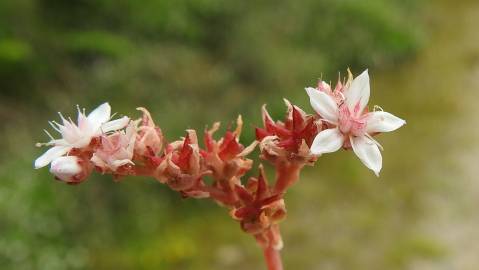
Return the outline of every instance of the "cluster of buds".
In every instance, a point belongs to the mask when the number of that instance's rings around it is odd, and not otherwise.
[[[103,174],[112,174],[117,180],[121,177],[138,175],[149,176],[181,193],[183,197],[209,198],[233,210],[249,203],[243,200],[246,193],[240,179],[252,169],[253,161],[245,157],[253,151],[258,143],[256,141],[246,147],[239,142],[243,124],[241,116],[236,120],[236,130],[227,130],[220,139],[215,139],[214,135],[220,129],[220,123],[214,123],[212,128],[204,131],[204,147],[200,146],[196,130],[187,130],[185,137],[170,143],[165,143],[161,129],[155,124],[149,112],[144,108],[138,108],[144,115],[136,121],[126,117],[110,121],[110,106],[105,102],[86,117],[84,110],[78,110],[78,123],[61,116],[63,123],[51,122],[52,126],[61,134],[62,139],[55,139],[47,132],[51,139],[48,143],[39,144],[53,146],[35,161],[35,168],[41,168],[51,163],[51,172],[56,178],[69,184],[77,184],[86,180],[93,170]],[[260,240],[261,233],[247,229],[248,225],[242,227]],[[262,225],[263,230],[268,231],[273,224]],[[204,180],[209,176],[213,181],[207,185]],[[249,214],[248,219],[252,222]]]
[[[227,131],[221,139],[217,140],[213,138],[214,133],[219,129],[220,123],[215,123],[212,129],[205,131],[204,138],[204,149],[199,144],[196,130],[188,130],[185,137],[166,145],[164,153],[157,161],[157,166],[152,175],[161,182],[167,184],[173,189],[181,192],[183,196],[200,198],[209,197],[224,205],[234,205],[237,200],[237,196],[234,192],[234,186],[239,183],[242,176],[251,169],[253,162],[245,157],[254,150],[256,142],[245,148],[239,141],[239,137],[241,133],[242,123],[240,116],[237,121],[237,127],[235,131]],[[214,180],[210,185],[206,185],[204,181],[204,177],[209,177]]]
[[[115,166],[121,163],[107,156],[110,154],[120,157],[125,155],[118,154],[116,150],[123,146],[126,133],[117,133],[117,131],[125,128],[130,122],[129,118],[125,117],[115,120],[110,120],[111,113],[111,109],[108,103],[104,103],[97,108],[88,115],[78,107],[78,119],[76,125],[71,118],[67,119],[59,112],[63,124],[53,121],[49,122],[53,129],[60,133],[62,137],[61,139],[54,139],[46,129],[45,131],[51,140],[47,143],[38,143],[37,146],[53,146],[41,156],[35,160],[35,168],[41,168],[51,163],[51,171],[57,179],[70,184],[77,184],[85,180],[94,168],[101,162],[102,166],[106,171],[108,166]],[[103,157],[109,160],[103,160],[102,157]]]
[[[211,129],[205,129],[203,146],[199,142],[196,130],[187,130],[183,138],[169,143],[165,142],[162,131],[154,122],[149,112],[143,108],[137,108],[143,115],[139,120],[132,120],[127,116],[111,121],[111,109],[108,103],[102,104],[88,115],[78,108],[78,123],[60,114],[62,123],[50,122],[51,126],[60,133],[62,139],[55,139],[46,131],[51,141],[41,144],[52,147],[35,161],[35,169],[51,164],[50,170],[56,178],[69,184],[80,184],[95,170],[103,174],[111,174],[117,179],[124,176],[149,176],[177,191],[184,197],[208,198],[230,209],[230,215],[240,223],[242,229],[253,236],[264,249],[269,269],[281,269],[278,252],[283,246],[278,225],[286,216],[284,196],[288,188],[298,180],[301,169],[306,165],[313,165],[321,154],[337,151],[341,148],[352,149],[365,165],[378,175],[382,165],[382,158],[379,149],[381,145],[372,137],[380,133],[392,131],[402,126],[406,121],[381,110],[369,112],[366,106],[369,99],[369,74],[365,71],[354,80],[350,72],[347,81],[339,81],[333,90],[325,81],[319,81],[317,88],[305,88],[315,113],[310,115],[285,99],[287,110],[284,121],[274,121],[263,105],[262,114],[264,127],[256,129],[256,141],[247,146],[239,143],[243,124],[241,116],[236,120],[236,130],[227,130],[221,138],[215,140],[215,134],[220,128],[220,123],[214,123]],[[260,158],[272,164],[276,172],[275,182],[269,184],[262,165],[259,165],[259,176],[242,181],[245,174],[253,168],[253,160],[246,158],[259,144]]]

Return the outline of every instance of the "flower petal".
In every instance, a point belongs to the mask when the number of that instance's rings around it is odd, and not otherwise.
[[[366,133],[387,132],[393,131],[404,125],[406,121],[389,113],[381,111],[375,111],[377,112],[372,112],[368,114],[366,129]]]
[[[366,69],[363,73],[358,76],[352,81],[351,85],[345,92],[345,101],[348,107],[355,115],[359,115],[363,111],[369,100],[370,94],[370,87],[368,71]]]
[[[127,159],[122,159],[124,160],[114,160],[109,164],[109,168],[113,171],[115,171],[120,167],[127,164],[135,165],[131,160]]]
[[[305,89],[310,98],[311,105],[316,112],[322,117],[326,120],[334,124],[338,123],[338,117],[339,113],[338,111],[338,107],[335,101],[332,97],[327,94],[316,89],[311,87]]]
[[[382,157],[379,149],[377,145],[371,140],[365,136],[360,136],[356,137],[351,137],[350,141],[354,152],[357,155],[364,165],[375,172],[376,176],[379,176],[379,173],[382,167]]]
[[[328,129],[324,130],[317,134],[311,146],[311,150],[312,154],[316,155],[320,155],[324,153],[329,153],[334,152],[340,149],[344,142],[344,135],[340,132],[338,128],[334,128],[332,129]]]
[[[46,151],[45,153],[35,160],[34,165],[35,169],[38,169],[48,165],[50,163],[55,159],[67,153],[71,148],[72,147],[62,146],[55,146]]]
[[[92,125],[97,128],[96,129],[100,127],[101,125],[102,124],[107,122],[110,118],[111,112],[111,108],[109,104],[108,103],[104,103],[98,107],[90,113],[87,117],[87,118],[91,125]]]
[[[90,160],[95,166],[102,168],[106,168],[107,164],[105,163],[101,157],[99,157],[95,152]]]
[[[129,117],[123,116],[125,117],[104,123],[101,127],[102,131],[105,132],[115,131],[123,128],[127,126],[129,122]]]

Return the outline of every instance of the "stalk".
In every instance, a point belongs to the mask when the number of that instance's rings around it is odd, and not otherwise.
[[[264,248],[263,251],[264,257],[267,265],[267,269],[270,270],[283,270],[283,267],[281,259],[280,252],[277,250],[269,246],[269,247]]]
[[[299,163],[286,161],[284,161],[276,165],[276,172],[277,176],[275,185],[274,190],[276,194],[280,194],[285,192],[287,188],[294,184],[299,178],[299,174],[301,170],[304,165]]]

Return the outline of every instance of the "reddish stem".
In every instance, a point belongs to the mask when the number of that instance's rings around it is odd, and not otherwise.
[[[281,259],[280,252],[271,247],[268,247],[263,249],[263,251],[268,270],[283,270],[283,267]]]
[[[294,162],[285,161],[280,163],[276,165],[276,172],[277,176],[275,185],[274,190],[276,194],[285,193],[286,189],[296,182],[299,178],[300,171],[303,166],[304,165]]]
[[[134,169],[135,175],[140,176],[149,176],[155,178],[154,175],[154,170],[152,168],[148,167],[139,166],[135,166]]]

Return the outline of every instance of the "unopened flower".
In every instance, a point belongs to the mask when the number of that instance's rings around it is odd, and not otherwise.
[[[334,98],[331,94],[321,89],[310,88],[306,88],[312,107],[330,127],[318,133],[313,142],[311,148],[311,152],[316,155],[338,151],[342,147],[352,147],[353,150],[365,166],[372,170],[378,175],[382,167],[382,157],[379,148],[380,144],[371,137],[378,133],[394,131],[406,123],[405,121],[387,112],[381,111],[368,112],[366,107],[369,100],[370,90],[369,76],[367,70],[357,77],[339,93],[343,98],[339,100]]]
[[[119,168],[129,164],[134,165],[133,161],[132,161],[136,137],[136,130],[134,122],[130,122],[125,131],[116,131],[115,133],[108,135],[104,135],[100,137],[99,145],[93,154],[91,161],[99,170],[103,172],[108,171],[120,174],[126,173],[119,171]]]
[[[163,143],[163,137],[160,127],[156,126],[149,112],[144,108],[141,107],[136,109],[143,112],[143,116],[137,128],[138,131],[137,136],[135,149],[135,153],[140,156],[147,157],[157,156],[162,149]]]
[[[199,147],[196,132],[193,130],[187,130],[187,136],[182,140],[176,141],[166,146],[164,156],[156,170],[155,176],[160,182],[168,184],[173,189],[181,192],[185,197],[208,197],[208,192],[200,190],[205,186],[203,182],[202,177],[209,172],[204,168],[201,155],[199,153]]]
[[[86,179],[90,172],[89,165],[87,161],[85,164],[85,161],[76,156],[63,156],[55,159],[51,162],[51,166],[50,171],[57,179],[63,181],[67,183],[74,184],[79,183]]]
[[[107,132],[113,131],[124,128],[129,122],[129,117],[123,117],[119,119],[110,121],[111,113],[111,109],[109,103],[104,103],[94,110],[87,116],[86,116],[84,111],[81,111],[78,107],[78,117],[77,124],[74,123],[72,119],[65,119],[61,113],[62,124],[55,122],[56,121],[49,122],[53,129],[60,133],[62,138],[60,139],[55,139],[47,132],[51,139],[50,142],[43,144],[36,144],[39,145],[43,145],[54,146],[36,159],[34,165],[36,169],[46,166],[55,159],[64,155],[74,148],[83,148],[89,145],[93,138],[97,137]]]
[[[348,76],[346,81],[341,81],[339,77],[338,80],[334,88],[334,89],[327,83],[325,81],[319,80],[318,84],[317,89],[318,90],[327,94],[335,100],[338,105],[342,103],[344,100],[344,91],[350,87],[353,80],[353,76],[349,69],[348,70]]]

